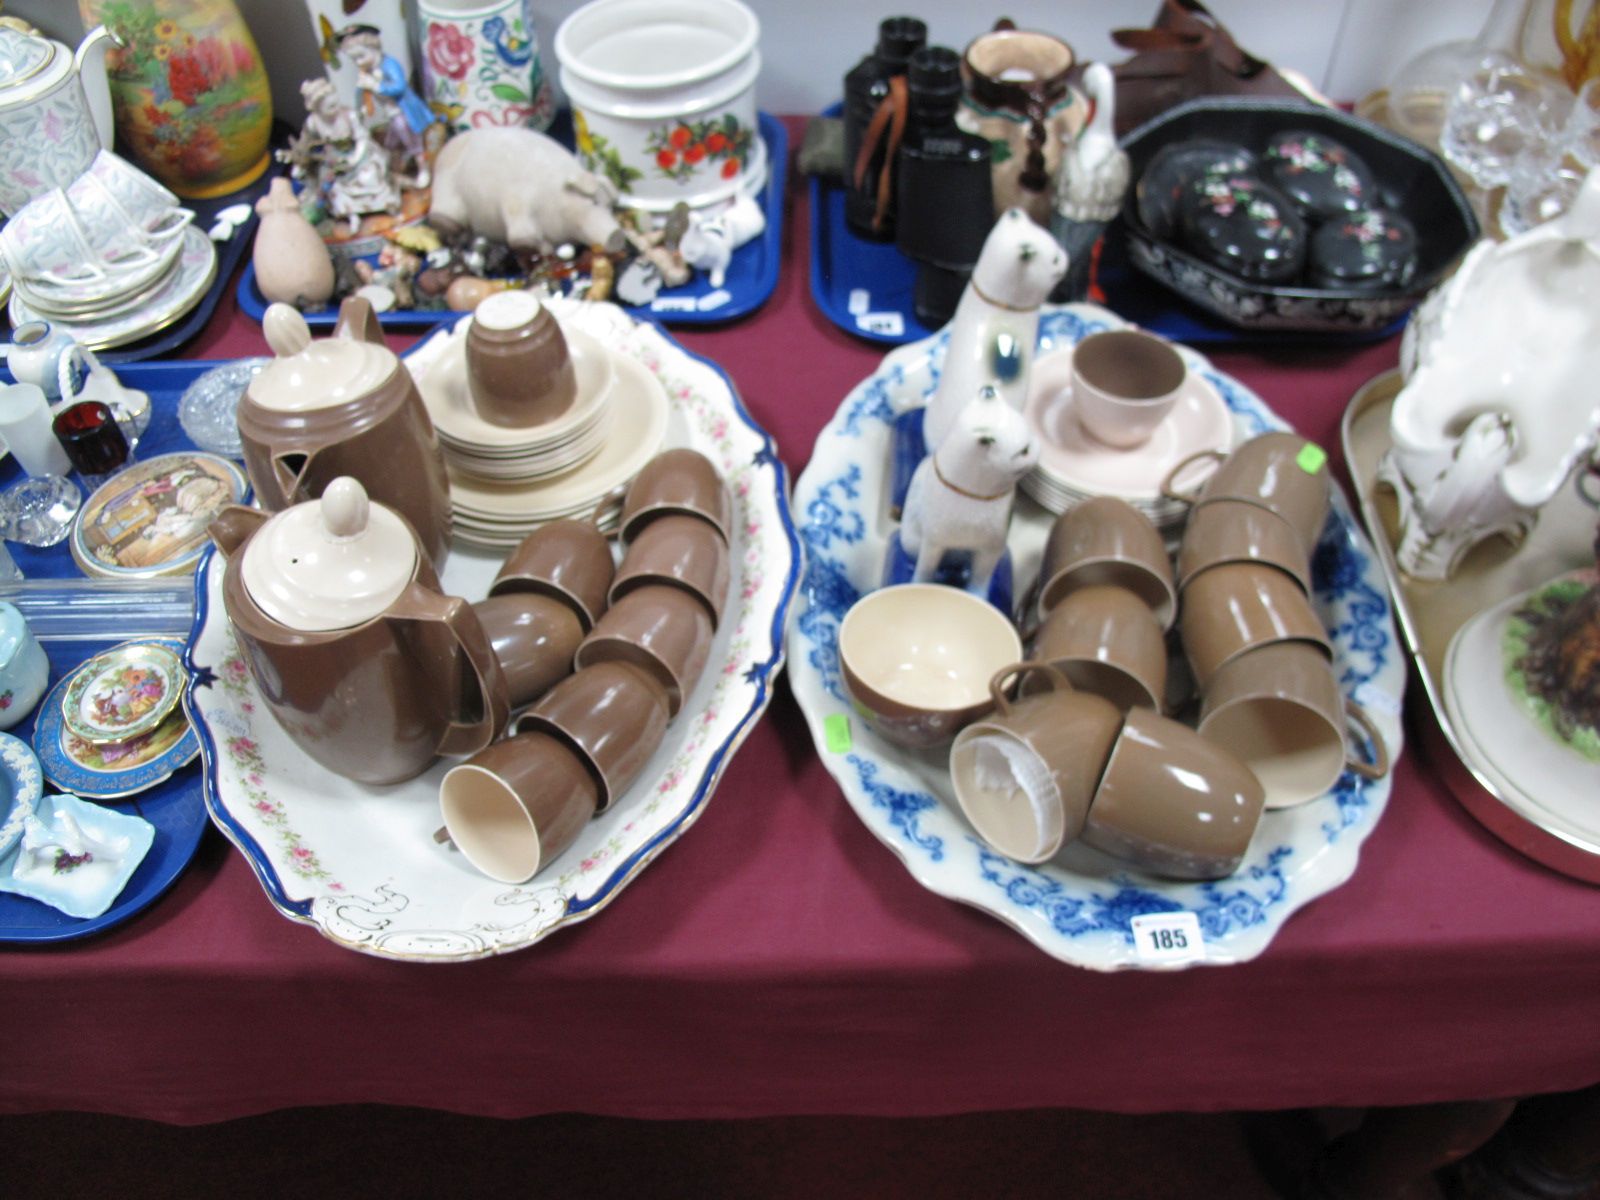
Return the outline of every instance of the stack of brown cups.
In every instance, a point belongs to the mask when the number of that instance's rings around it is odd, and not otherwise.
[[[441,806],[449,836],[475,866],[498,881],[523,882],[568,847],[591,816],[604,811],[630,787],[654,754],[706,666],[729,583],[728,534],[732,503],[714,465],[694,451],[674,450],[652,459],[629,488],[624,507],[625,553],[613,574],[609,550],[592,525],[557,521],[530,535],[503,568],[485,606],[545,614],[544,604],[560,605],[581,631],[560,678],[551,685],[534,668],[507,667],[526,688],[513,697],[537,698],[516,724],[516,735],[448,772],[441,784]],[[594,539],[605,549],[603,566]]]
[[[959,804],[981,837],[997,850],[1020,862],[1041,863],[1074,839],[1156,874],[1181,879],[1219,879],[1234,872],[1246,852],[1262,811],[1262,787],[1237,757],[1183,725],[1141,706],[1122,713],[1108,700],[1073,690],[1064,675],[1048,663],[1032,662],[1006,668],[990,683],[998,713],[964,728],[951,747],[950,773]],[[1010,677],[1031,672],[1051,683],[1050,690],[1007,702],[1003,687]]]
[[[1165,543],[1149,518],[1124,500],[1101,496],[1079,504],[1054,521],[1044,552],[1037,603],[1041,623],[1033,640],[1031,658],[1055,666],[1077,691],[1105,698],[1123,712],[1135,707],[1163,710],[1167,683],[1166,633],[1176,613],[1176,591]]]
[[[1330,490],[1325,454],[1292,432],[1273,432],[1244,443],[1217,468],[1198,493],[1178,555],[1178,584],[1183,602],[1179,634],[1202,697],[1199,733],[1238,756],[1261,780],[1268,809],[1295,805],[1325,793],[1347,767],[1372,778],[1388,770],[1385,745],[1364,712],[1344,699],[1333,672],[1331,643],[1310,601],[1310,558],[1328,513]],[[1378,761],[1369,764],[1347,750],[1347,716],[1364,727]]]

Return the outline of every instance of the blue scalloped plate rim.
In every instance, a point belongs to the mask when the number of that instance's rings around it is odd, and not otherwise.
[[[756,311],[772,297],[779,279],[784,200],[789,141],[783,122],[769,112],[758,113],[759,130],[767,146],[768,178],[760,194],[767,227],[759,237],[734,252],[723,288],[732,297],[720,306],[702,311],[691,306],[715,291],[703,276],[697,274],[688,284],[664,292],[651,306],[620,306],[631,315],[671,326],[712,326],[734,321]],[[453,310],[409,310],[379,314],[380,323],[386,328],[427,328],[452,324],[466,314]],[[268,303],[258,290],[253,263],[247,263],[236,292],[240,309],[258,322],[263,318]],[[303,314],[313,330],[330,329],[338,322],[336,307]]]
[[[825,722],[852,715],[839,678],[837,627],[854,600],[875,585],[887,528],[880,501],[893,417],[934,389],[948,338],[943,334],[895,351],[847,397],[819,436],[810,462],[795,485],[794,503],[806,552],[806,572],[789,635],[789,678],[820,755],[859,818],[928,890],[988,912],[1061,961],[1096,970],[1172,969],[1138,958],[1129,922],[1136,915],[1187,910],[1197,915],[1204,939],[1206,965],[1242,962],[1263,952],[1291,913],[1346,881],[1356,868],[1361,843],[1374,829],[1388,800],[1390,779],[1367,781],[1347,771],[1327,794],[1302,806],[1268,812],[1241,867],[1232,877],[1211,883],[1181,883],[1143,875],[1079,846],[1040,868],[1021,865],[990,850],[937,788],[949,789],[941,758],[900,750],[852,720],[852,747],[845,753],[829,752]],[[1344,496],[1335,488],[1333,509],[1313,559],[1314,604],[1328,626],[1342,689],[1363,697],[1395,760],[1402,744],[1399,710],[1406,670],[1381,569]],[[1288,426],[1242,384],[1218,372],[1191,349],[1184,356],[1227,402],[1240,437]],[[1123,321],[1102,308],[1076,305],[1046,308],[1040,323],[1039,353]],[[1051,517],[1024,500],[1018,507],[1030,524],[1035,556]]]

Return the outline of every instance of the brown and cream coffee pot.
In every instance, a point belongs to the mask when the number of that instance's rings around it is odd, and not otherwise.
[[[256,686],[281,726],[307,755],[335,773],[365,784],[392,784],[425,771],[439,754],[464,755],[479,752],[499,735],[509,715],[506,679],[481,624],[466,600],[445,596],[414,532],[398,513],[369,499],[358,481],[344,476],[329,483],[319,500],[302,502],[272,516],[238,505],[222,510],[209,533],[227,559],[223,585],[224,604]]]
[[[266,312],[262,327],[276,358],[252,380],[238,408],[238,423],[247,471],[259,503],[271,513],[319,496],[332,479],[349,475],[359,480],[373,500],[400,512],[418,534],[425,552],[436,569],[442,566],[450,540],[449,482],[434,428],[408,369],[385,343],[375,315],[366,299],[353,297],[343,302],[334,335],[313,341],[303,315],[287,304],[272,304]]]

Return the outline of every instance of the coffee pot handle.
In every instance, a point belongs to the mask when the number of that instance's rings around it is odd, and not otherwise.
[[[89,32],[74,53],[74,70],[82,84],[89,108],[91,119],[101,146],[107,150],[112,147],[114,135],[113,111],[108,74],[105,62],[106,52],[111,45],[121,45],[120,41],[105,25],[99,25]]]
[[[471,606],[464,599],[443,595],[413,580],[390,606],[389,616],[402,620],[442,622],[446,625],[460,653],[470,666],[478,691],[480,712],[476,719],[470,721],[452,720],[437,748],[438,753],[451,756],[473,754],[489,745],[505,727],[510,715],[509,690],[500,664]]]

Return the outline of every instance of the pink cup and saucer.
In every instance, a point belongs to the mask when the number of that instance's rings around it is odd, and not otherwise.
[[[1032,365],[1025,415],[1040,444],[1040,465],[1021,483],[1022,489],[1050,511],[1060,513],[1092,496],[1115,496],[1134,504],[1161,529],[1175,529],[1185,518],[1187,508],[1163,496],[1161,482],[1175,464],[1203,449],[1229,450],[1235,439],[1232,417],[1219,392],[1193,366],[1193,357],[1168,411],[1142,442],[1129,446],[1113,446],[1090,433],[1080,418],[1074,386],[1074,346],[1062,346],[1038,357]]]

